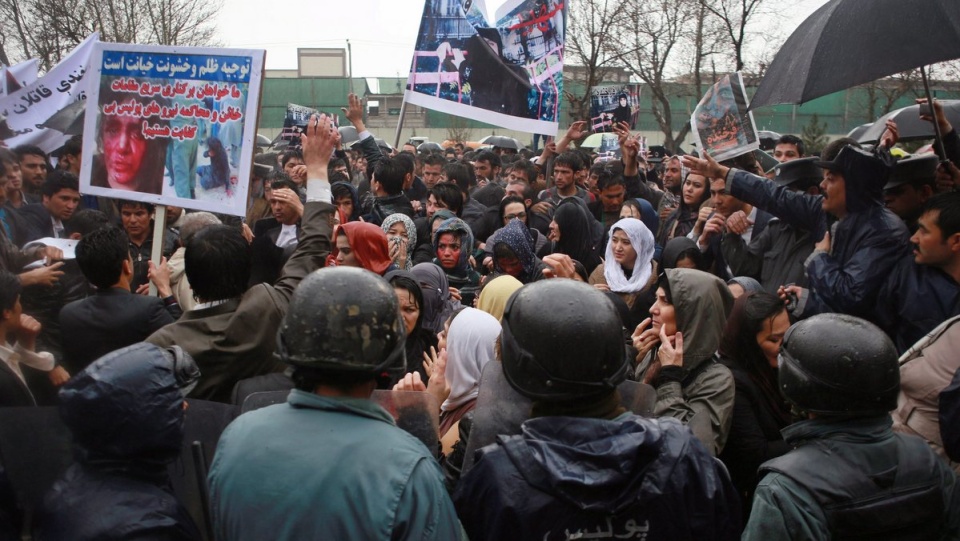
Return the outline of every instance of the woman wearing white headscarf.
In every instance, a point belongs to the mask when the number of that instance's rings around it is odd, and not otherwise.
[[[456,439],[458,432],[456,428],[460,419],[475,407],[479,388],[480,377],[485,365],[496,358],[495,343],[501,332],[500,322],[488,313],[472,308],[466,308],[454,317],[447,335],[447,356],[445,377],[450,393],[441,405],[440,424],[440,434],[442,441],[448,432]]]
[[[653,260],[655,245],[654,237],[641,220],[634,218],[624,218],[613,224],[607,245],[604,263],[596,268],[589,278],[589,283],[601,290],[614,292],[621,297],[634,314],[643,319],[654,299],[653,295],[657,272],[656,264]]]

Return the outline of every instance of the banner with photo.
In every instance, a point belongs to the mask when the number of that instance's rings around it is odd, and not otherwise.
[[[759,139],[752,112],[748,111],[748,102],[741,75],[738,71],[722,77],[708,90],[695,109],[691,118],[691,128],[698,148],[705,151],[716,160],[720,161],[741,155],[759,148]]]
[[[0,65],[0,96],[7,95],[35,82],[38,77],[39,59],[32,59],[10,66],[4,66]]]
[[[508,0],[491,14],[482,0],[430,0],[425,5],[405,94],[405,101],[419,106],[519,131],[552,135],[557,132],[562,92],[563,55],[566,5],[564,0]]]
[[[621,122],[627,122],[631,130],[635,129],[636,123],[639,115],[640,85],[636,84],[626,85],[605,85],[594,87],[591,93],[590,118],[591,131],[596,132],[611,132],[614,124]]]
[[[81,193],[243,216],[246,211],[246,200],[253,153],[265,50],[253,50],[178,47],[100,43],[91,57],[91,85],[84,123],[84,157],[81,173]]]
[[[61,147],[70,137],[61,132],[40,127],[47,119],[76,101],[87,99],[87,82],[85,76],[92,53],[100,35],[94,33],[82,42],[59,63],[43,76],[33,82],[5,96],[0,96],[0,114],[6,117],[8,125],[15,135],[4,141],[7,146],[12,148],[21,145],[34,145],[49,153]]]
[[[319,109],[288,103],[286,109],[282,131],[278,135],[273,142],[273,145],[280,141],[287,141],[292,148],[300,145],[300,134],[304,131],[311,116],[325,114],[331,118],[335,127],[339,127],[339,117],[338,113],[320,111]]]

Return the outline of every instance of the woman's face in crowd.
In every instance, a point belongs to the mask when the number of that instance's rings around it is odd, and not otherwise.
[[[549,232],[548,239],[557,243],[560,239],[560,230],[558,225],[555,221],[551,221],[549,225]]]
[[[790,325],[789,318],[786,310],[783,310],[775,316],[767,319],[756,337],[759,346],[770,366],[776,368],[779,364],[777,359],[784,336]]]
[[[625,205],[621,208],[620,215],[620,219],[629,218],[641,219],[641,215],[638,209],[630,205]]]
[[[357,259],[355,254],[349,244],[349,242],[345,234],[336,236],[336,244],[338,251],[336,259],[338,267],[339,266],[361,267],[361,265]]]
[[[667,301],[664,289],[662,287],[657,289],[655,302],[649,311],[652,317],[652,327],[658,331],[663,327],[667,336],[672,336],[677,333],[675,307]]]
[[[697,205],[703,198],[706,187],[706,179],[699,175],[689,174],[683,184],[683,188],[682,192],[684,203],[688,206]]]
[[[456,235],[452,233],[445,233],[439,236],[437,247],[437,258],[443,268],[447,270],[451,270],[456,268],[461,256],[462,249],[463,249],[460,238]]]
[[[407,239],[407,230],[405,225],[401,222],[396,222],[391,225],[386,233],[388,240],[389,241],[393,242],[395,238]]]
[[[395,287],[394,290],[398,300],[401,314],[404,324],[407,338],[413,331],[419,318],[420,312],[420,308],[416,301],[415,297],[411,292],[406,289]]]
[[[611,246],[614,259],[618,263],[623,267],[629,269],[633,269],[636,262],[637,256],[636,250],[632,245],[628,235],[622,230],[616,229],[611,238]]]

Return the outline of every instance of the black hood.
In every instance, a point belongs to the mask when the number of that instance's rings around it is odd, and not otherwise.
[[[179,455],[183,436],[184,398],[174,370],[173,356],[162,348],[146,343],[138,343],[103,356],[71,379],[60,391],[60,415],[72,434],[81,461],[133,461],[158,464],[170,463]]]

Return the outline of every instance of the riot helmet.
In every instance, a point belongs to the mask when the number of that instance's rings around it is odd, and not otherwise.
[[[406,368],[405,347],[405,334],[396,296],[391,286],[380,277],[364,269],[349,267],[323,268],[307,276],[295,291],[283,322],[278,332],[277,357],[286,364],[318,373],[345,375],[353,374],[389,377],[403,374]]]
[[[536,282],[519,289],[508,300],[502,320],[501,351],[504,374],[509,384],[522,395],[539,401],[565,401],[577,398],[597,396],[610,392],[625,379],[628,367],[620,317],[613,303],[600,291],[584,283],[571,280],[558,279]]]
[[[889,337],[876,326],[864,320],[844,314],[819,314],[795,324],[785,333],[779,357],[779,383],[782,394],[795,409],[823,416],[865,416],[885,414],[896,408],[899,391],[900,377],[897,351]]]

